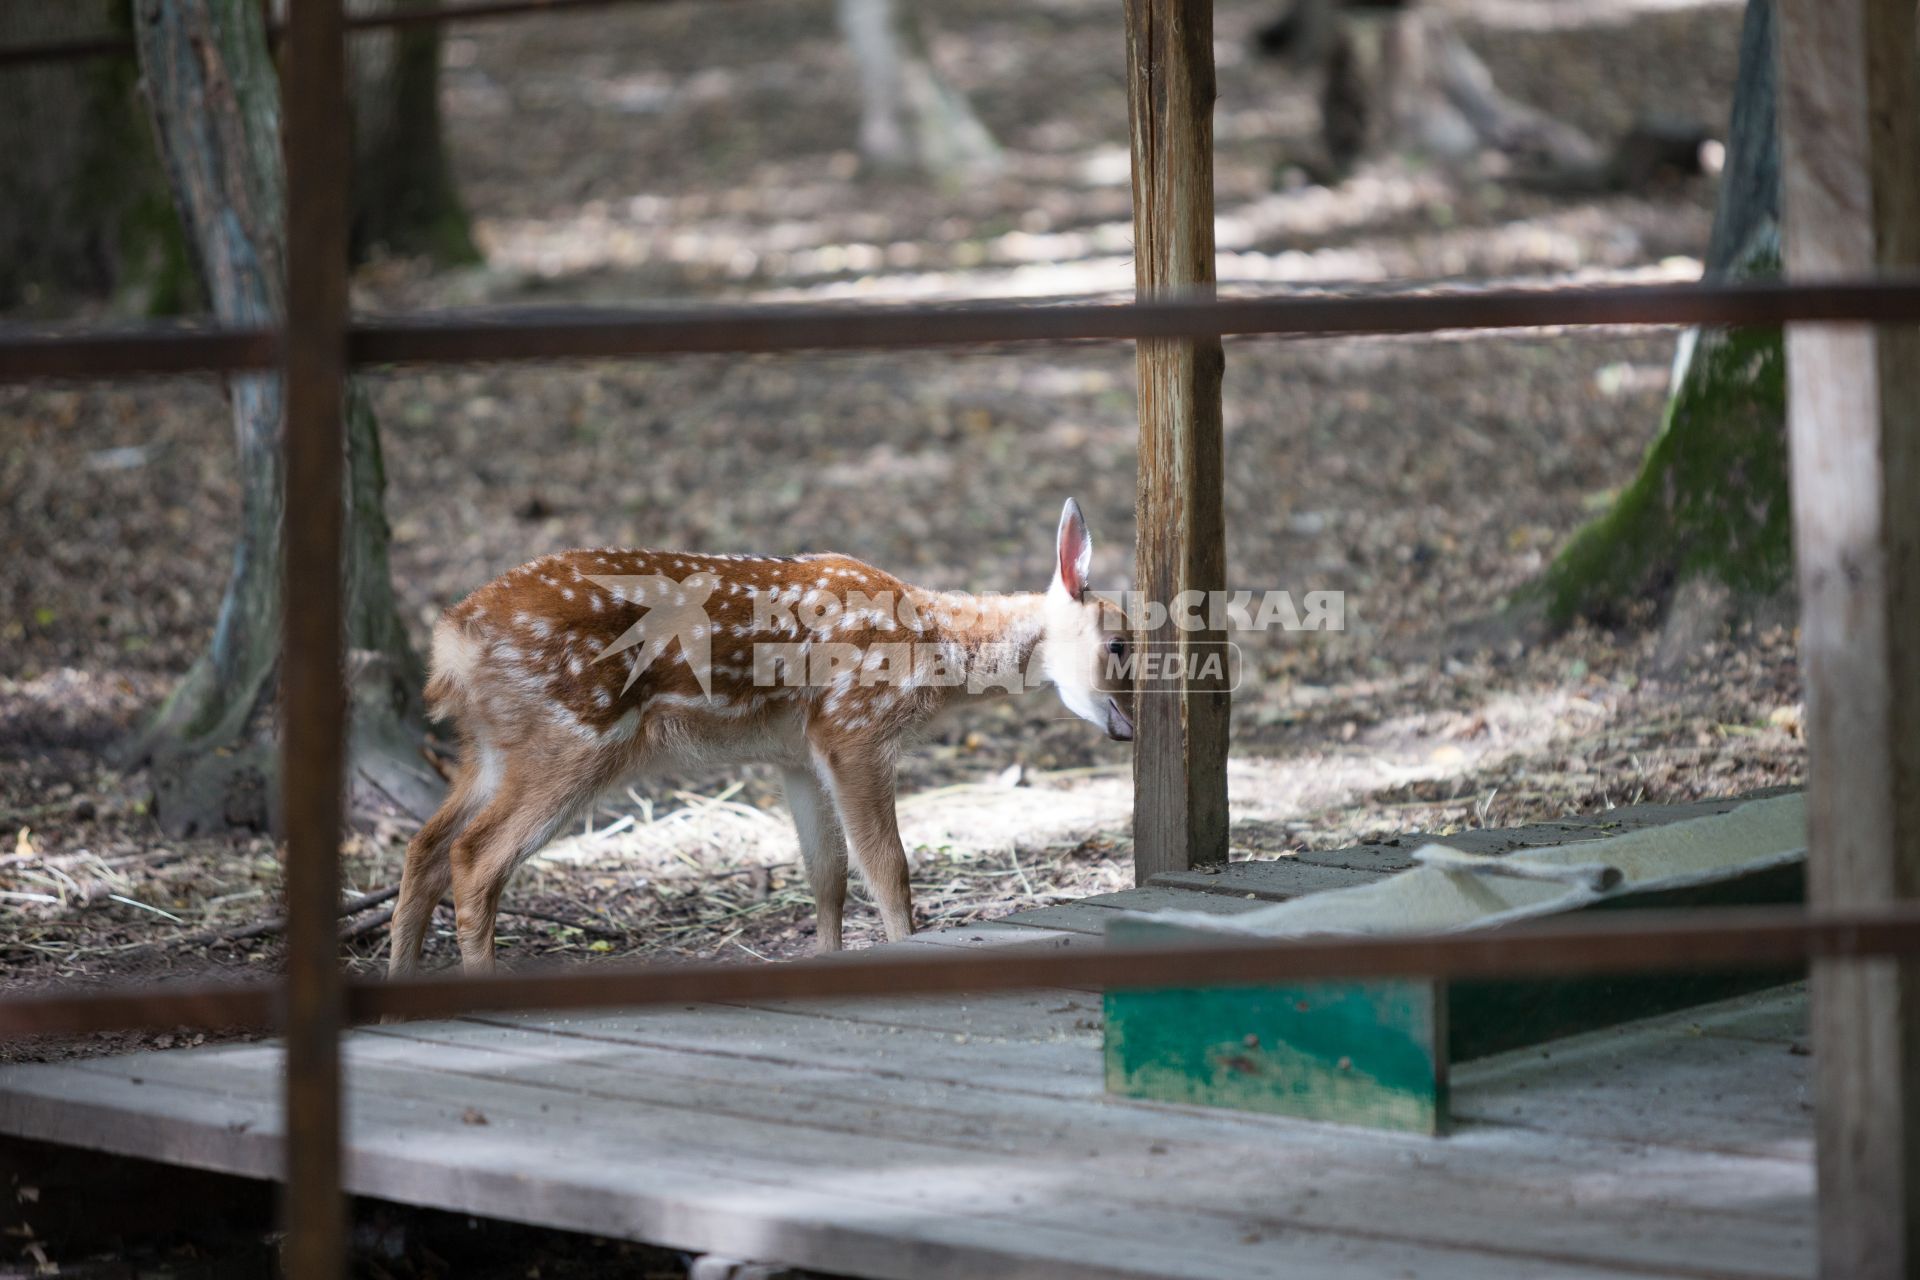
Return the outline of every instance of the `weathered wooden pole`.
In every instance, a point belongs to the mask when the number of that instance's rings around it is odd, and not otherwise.
[[[349,159],[342,0],[292,0],[285,49],[283,134],[286,181],[286,314],[283,344],[286,473],[284,560],[282,801],[287,840],[285,886],[287,920],[284,1269],[290,1280],[338,1280],[346,1271],[346,1218],[341,1186],[342,1155],[339,1041],[345,1007],[337,937],[345,736],[343,561]]]
[[[1126,0],[1137,297],[1212,294],[1215,281],[1212,114],[1215,96],[1212,0]],[[1172,606],[1183,593],[1225,589],[1221,386],[1224,360],[1219,340],[1140,340],[1137,349],[1140,426],[1136,587],[1146,601]],[[1136,718],[1134,830],[1136,879],[1143,883],[1153,874],[1226,859],[1228,822],[1226,775],[1229,700],[1224,680],[1140,679]],[[1147,633],[1143,655],[1219,653],[1220,634],[1207,630],[1182,630],[1171,616]]]
[[[1920,445],[1920,334],[1913,327],[1793,326],[1788,333],[1790,440],[1810,764],[1810,899],[1816,909],[1883,905],[1920,896]],[[1920,266],[1920,97],[1916,93],[1915,0],[1781,0],[1779,15],[1785,254],[1790,277],[1851,276]],[[1920,964],[1826,961],[1812,968],[1822,1276],[1877,1280],[1920,1276]]]

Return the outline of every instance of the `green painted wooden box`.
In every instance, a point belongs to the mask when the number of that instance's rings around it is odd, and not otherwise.
[[[1614,975],[1442,983],[1422,978],[1193,989],[1117,990],[1105,997],[1105,1074],[1109,1092],[1164,1101],[1214,1105],[1433,1134],[1447,1131],[1449,1064],[1793,981],[1803,974],[1790,969],[1749,972]],[[1804,865],[1792,863],[1711,885],[1608,899],[1583,908],[1588,911],[1804,902]],[[1191,934],[1184,928],[1141,917],[1118,920],[1108,928],[1109,946],[1153,945]]]

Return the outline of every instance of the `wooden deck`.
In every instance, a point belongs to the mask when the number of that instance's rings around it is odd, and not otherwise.
[[[1243,1277],[1302,1274],[1349,1277],[1802,1276],[1813,1274],[1813,1175],[1804,992],[1797,987],[1471,1064],[1455,1075],[1456,1135],[1438,1140],[1111,1098],[1103,1092],[1098,996],[1061,989],[976,998],[708,1005],[603,1015],[481,1017],[356,1031],[347,1042],[349,1189],[392,1200],[872,1277]],[[280,1049],[263,1042],[0,1069],[0,1132],[253,1176],[273,1177],[280,1161]],[[1096,946],[1099,919],[1121,905],[1240,908],[1279,892],[1249,869],[1208,878],[1220,893],[1157,886],[913,939],[910,946]],[[1265,876],[1357,869],[1302,861]]]

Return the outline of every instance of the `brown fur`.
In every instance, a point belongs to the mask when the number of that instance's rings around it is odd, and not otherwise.
[[[497,903],[511,873],[608,786],[667,763],[772,763],[782,770],[816,901],[820,949],[838,949],[849,853],[874,894],[891,939],[912,932],[908,874],[893,803],[895,762],[910,738],[947,706],[984,691],[922,683],[843,681],[801,688],[755,684],[755,644],[844,644],[865,655],[876,645],[911,644],[983,668],[998,660],[1030,672],[1044,643],[1055,651],[1044,663],[1080,690],[1068,705],[1101,707],[1109,733],[1130,722],[1097,671],[1108,622],[1079,579],[1047,596],[980,597],[922,591],[849,557],[749,558],[632,550],[581,550],[552,555],[511,570],[448,610],[436,627],[429,705],[457,724],[464,750],[448,798],[410,843],[393,925],[391,973],[412,972],[436,902],[451,890],[463,966],[471,973],[491,968]],[[703,606],[710,623],[711,697],[675,640],[628,684],[638,648],[598,660],[634,623],[670,601],[633,602],[628,590],[594,583],[593,577],[655,577],[686,584],[709,574],[717,585]],[[790,605],[792,618],[755,619],[754,599],[777,591],[789,598],[821,592],[844,604],[851,592],[894,603],[808,622],[804,609]],[[1081,569],[1084,577],[1085,529],[1070,505]]]

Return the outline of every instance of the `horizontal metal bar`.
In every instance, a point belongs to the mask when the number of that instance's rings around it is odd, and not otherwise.
[[[134,48],[132,39],[122,36],[98,37],[55,40],[32,44],[0,48],[0,68],[38,64],[55,64],[112,55],[131,56]]]
[[[44,1033],[83,1034],[122,1029],[166,1027],[218,1028],[263,1027],[275,1024],[283,996],[278,982],[260,982],[245,984],[133,984],[78,994],[48,995],[17,995],[0,997],[0,1038]]]
[[[1920,322],[1920,279],[1799,283],[1767,282],[1383,295],[1168,300],[1144,303],[1043,305],[1002,302],[937,306],[767,306],[638,311],[588,308],[501,311],[482,316],[430,316],[360,322],[353,328],[352,351],[357,363],[430,363],[709,353],[912,348],[934,346],[1223,336],[1401,334],[1454,330],[1596,325],[1769,325],[1797,321]]]
[[[138,328],[84,332],[22,332],[12,328],[0,328],[0,384],[40,379],[88,379],[272,369],[278,362],[278,334],[270,331],[151,325]]]
[[[617,4],[663,4],[676,0],[481,0],[475,3],[352,15],[345,18],[348,32],[466,22],[508,17],[612,7]],[[112,56],[132,56],[134,41],[121,35],[88,38],[66,39],[0,48],[0,68],[39,64],[50,64]],[[283,24],[275,23],[268,26],[269,38],[278,41],[283,34]]]
[[[547,13],[604,8],[625,4],[655,4],[674,3],[678,0],[478,0],[472,3],[364,14],[349,14],[345,22],[350,33],[373,29],[454,23]]]
[[[934,954],[906,951],[757,965],[634,966],[610,964],[471,979],[456,976],[349,984],[349,1017],[356,1022],[534,1009],[570,1010],[739,999],[827,998],[1013,990],[1038,987],[1152,988],[1256,984],[1288,980],[1416,975],[1443,978],[1780,967],[1806,960],[1920,955],[1920,902],[1882,910],[1812,915],[1794,907],[1623,913],[1564,918],[1489,931],[1430,935],[1261,940],[1228,935],[1182,945]],[[0,1036],[90,1032],[134,1026],[210,1028],[264,1023],[276,997],[270,986],[207,987],[73,995],[11,996],[0,1000]]]
[[[360,320],[351,328],[351,356],[355,364],[449,363],[908,348],[1048,342],[1261,335],[1298,337],[1602,325],[1770,325],[1794,322],[1920,323],[1920,278],[1891,278],[1871,281],[1761,282],[1442,293],[1175,300],[1119,304],[998,302],[927,306],[741,306],[635,310],[616,308],[509,309]],[[111,377],[268,367],[278,343],[274,333],[162,328],[71,334],[0,332],[0,382],[42,377]]]

